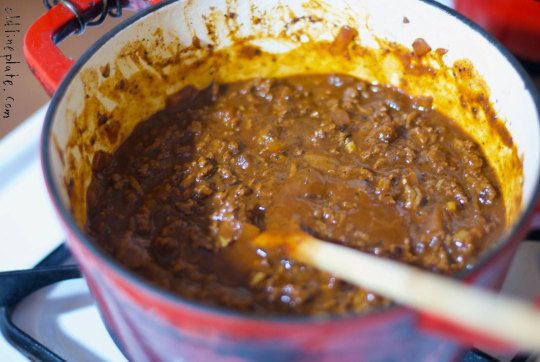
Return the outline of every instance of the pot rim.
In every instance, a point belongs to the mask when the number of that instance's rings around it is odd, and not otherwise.
[[[72,214],[62,201],[51,171],[51,162],[49,153],[52,127],[58,105],[63,98],[73,79],[91,57],[105,44],[118,33],[149,14],[179,0],[164,0],[159,3],[136,13],[109,31],[96,42],[88,48],[69,70],[51,99],[45,118],[41,135],[40,150],[41,161],[46,187],[54,206],[65,228],[95,257],[132,286],[138,288],[156,298],[160,298],[176,307],[194,309],[197,313],[212,314],[251,321],[303,324],[338,321],[372,316],[390,311],[397,311],[399,306],[393,302],[387,306],[376,307],[360,313],[349,313],[341,315],[315,316],[306,315],[298,316],[260,316],[190,300],[153,284],[123,266],[99,247],[78,225]],[[532,80],[517,59],[499,42],[478,25],[456,11],[433,0],[419,0],[438,9],[455,18],[466,25],[473,31],[478,33],[501,53],[515,70],[524,83],[525,89],[530,95],[534,102],[537,122],[540,123],[540,96]],[[482,254],[471,268],[464,269],[454,275],[455,279],[464,280],[481,269],[498,254],[515,238],[520,237],[520,232],[527,226],[540,196],[540,173],[537,177],[532,199],[520,216],[514,227],[495,243],[488,252]]]

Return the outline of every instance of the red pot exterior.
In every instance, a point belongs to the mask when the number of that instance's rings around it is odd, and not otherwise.
[[[307,320],[282,320],[276,321],[243,317],[202,308],[172,300],[167,296],[148,288],[118,272],[80,241],[71,235],[68,243],[80,265],[91,292],[95,298],[105,323],[116,342],[130,360],[139,361],[159,361],[170,360],[176,357],[189,361],[337,361],[372,361],[376,360],[439,361],[455,360],[461,356],[466,346],[450,340],[447,336],[455,334],[458,339],[476,340],[473,334],[399,306],[361,316],[321,321]],[[512,242],[469,279],[471,283],[493,288],[499,287],[518,244],[517,240]],[[477,339],[492,346],[494,341]]]
[[[455,5],[456,9],[477,23],[491,33],[514,53],[523,58],[531,61],[540,62],[540,2],[536,0],[456,0]]]

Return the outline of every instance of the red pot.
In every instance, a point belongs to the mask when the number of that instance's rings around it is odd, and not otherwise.
[[[153,63],[145,63],[140,69],[124,68],[127,57],[119,58],[119,51],[135,44],[143,45],[148,52],[164,56],[174,42],[189,44],[195,33],[201,42],[227,42],[227,38],[218,34],[211,35],[203,20],[213,16],[218,23],[234,12],[236,20],[247,16],[236,30],[250,33],[258,24],[269,25],[261,32],[271,32],[272,25],[299,24],[313,35],[321,35],[313,24],[287,18],[273,0],[265,0],[251,7],[212,1],[164,2],[140,12],[104,36],[75,63],[62,55],[53,42],[76,28],[78,23],[72,11],[63,5],[56,5],[30,28],[25,40],[25,55],[30,66],[50,94],[54,93],[45,121],[41,145],[43,167],[49,193],[68,235],[68,244],[79,264],[111,335],[130,360],[218,360],[229,361],[252,360],[414,360],[453,360],[461,355],[465,347],[472,344],[502,348],[502,344],[415,311],[396,305],[363,314],[328,318],[313,317],[261,318],[194,303],[155,287],[121,266],[94,244],[83,231],[85,186],[91,154],[99,147],[113,149],[134,125],[123,120],[119,123],[116,140],[107,140],[93,120],[84,118],[91,113],[91,103],[111,112],[124,109],[122,89],[103,95],[104,65],[123,74],[128,82]],[[517,150],[523,158],[522,184],[516,183],[521,192],[519,207],[509,218],[509,231],[472,268],[455,276],[467,282],[491,288],[499,288],[518,244],[525,232],[537,198],[540,161],[539,99],[531,81],[517,62],[506,50],[471,22],[431,1],[413,1],[371,0],[360,5],[346,1],[307,3],[302,8],[299,1],[289,1],[297,16],[302,12],[321,17],[322,28],[337,29],[329,25],[347,23],[360,29],[361,42],[372,31],[382,38],[407,44],[422,34],[433,47],[445,47],[451,60],[467,56],[485,80],[499,115],[504,118]],[[142,107],[141,112],[152,113],[162,105],[165,95],[150,86],[138,91],[151,93],[130,93],[130,107]],[[213,76],[233,77],[230,72],[205,72],[194,70],[185,77],[203,83]],[[78,0],[75,7],[82,13],[95,15],[94,1]],[[244,13],[260,11],[261,16],[272,20],[266,22]],[[415,78],[411,75],[409,91],[415,93]],[[258,72],[262,67],[244,68],[242,72]],[[132,62],[138,63],[137,53],[128,53]],[[385,69],[398,75],[406,69]],[[223,69],[234,69],[234,65],[222,63]],[[164,73],[152,80],[157,82],[167,77]],[[440,89],[435,86],[429,91],[436,95]],[[445,97],[450,100],[461,94],[449,94]],[[469,38],[467,45],[455,38]],[[94,143],[86,143],[86,138],[94,136]],[[304,41],[291,36],[290,42]],[[464,123],[470,115],[463,113]],[[77,171],[80,179],[72,177]],[[507,162],[501,153],[501,162]]]
[[[535,0],[456,0],[455,5],[456,9],[480,25],[492,34],[515,54],[524,59],[531,61],[540,62],[540,2]]]

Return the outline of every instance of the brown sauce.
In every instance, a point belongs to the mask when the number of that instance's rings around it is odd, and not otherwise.
[[[429,98],[413,99],[391,88],[340,75],[308,75],[276,79],[258,79],[222,85],[214,84],[201,92],[189,86],[171,97],[166,108],[139,124],[113,155],[99,151],[93,159],[93,176],[87,195],[87,231],[104,249],[125,266],[154,283],[192,300],[258,314],[312,314],[357,312],[387,302],[373,294],[290,259],[281,249],[264,250],[249,242],[263,231],[291,232],[305,230],[320,238],[384,257],[396,259],[439,273],[451,274],[474,263],[477,258],[503,232],[505,211],[497,179],[478,145],[448,119],[433,109]]]

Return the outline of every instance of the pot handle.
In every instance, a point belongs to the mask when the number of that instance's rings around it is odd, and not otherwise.
[[[159,0],[54,0],[52,5],[48,0],[44,0],[44,4],[50,9],[35,21],[29,28],[24,39],[24,55],[29,67],[49,95],[53,94],[75,61],[65,56],[56,45],[71,34],[81,34],[87,26],[98,25],[103,21],[108,13],[112,16],[119,16],[123,8],[129,10],[138,10],[160,2]]]

